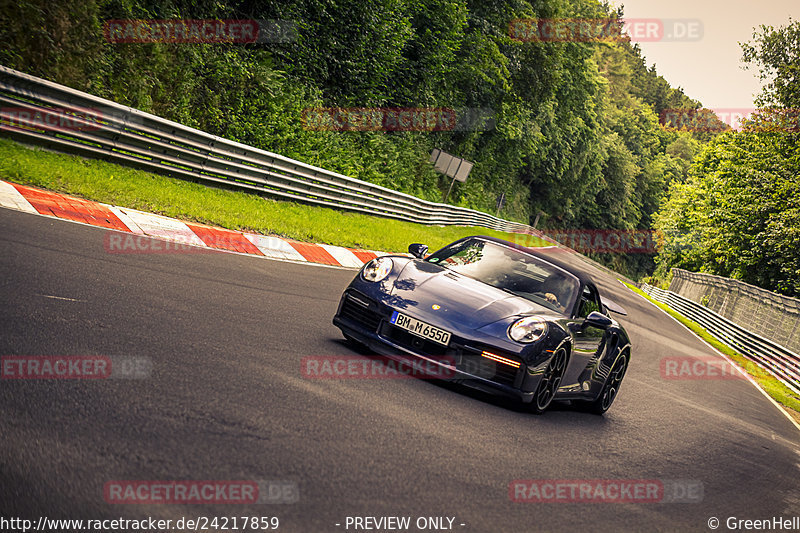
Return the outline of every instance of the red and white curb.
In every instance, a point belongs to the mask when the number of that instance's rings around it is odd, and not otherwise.
[[[314,263],[347,268],[359,268],[368,261],[386,253],[375,251],[301,242],[277,237],[246,233],[179,220],[132,209],[99,203],[31,187],[0,181],[0,207],[8,208],[106,228],[124,233],[120,235],[110,234],[106,236],[105,247],[111,253],[156,253],[171,250],[175,251],[195,247],[260,256],[276,260]],[[178,244],[163,247],[146,244],[152,241],[139,239],[145,236]]]

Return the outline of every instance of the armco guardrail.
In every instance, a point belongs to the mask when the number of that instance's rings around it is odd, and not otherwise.
[[[273,197],[430,225],[470,225],[505,231],[539,234],[528,225],[505,220],[474,210],[427,201],[216,136],[73,89],[0,66],[0,132],[23,142],[65,152],[103,159],[146,170],[209,184],[222,184]]]
[[[793,391],[800,393],[800,356],[786,348],[745,329],[701,305],[673,292],[643,284],[642,290],[657,301],[668,305],[678,312],[698,323],[721,341],[754,361],[767,370]]]
[[[738,280],[705,273],[692,272],[681,269],[672,268],[673,277],[668,290],[702,305],[735,323],[751,331],[756,331],[775,342],[796,353],[800,353],[800,299],[789,297],[754,286]]]

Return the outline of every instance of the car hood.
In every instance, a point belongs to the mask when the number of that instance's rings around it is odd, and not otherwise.
[[[414,259],[405,266],[394,282],[392,290],[392,300],[404,303],[398,307],[405,307],[409,312],[423,320],[442,325],[446,324],[455,329],[478,329],[486,325],[514,316],[534,314],[556,318],[553,310],[437,265]]]

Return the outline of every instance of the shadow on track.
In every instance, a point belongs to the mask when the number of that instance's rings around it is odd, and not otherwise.
[[[574,422],[583,427],[602,427],[607,426],[612,423],[606,417],[578,411],[571,401],[554,401],[543,414],[538,415],[530,412],[525,404],[508,397],[488,393],[462,384],[441,379],[426,379],[418,378],[418,381],[425,382],[452,393],[523,416],[533,421],[543,420],[554,421],[561,423]],[[366,347],[360,344],[343,339],[329,339],[334,343],[368,359],[377,359],[379,365],[386,368],[386,357],[374,354]]]

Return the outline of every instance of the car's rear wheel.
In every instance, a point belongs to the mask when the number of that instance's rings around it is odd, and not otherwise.
[[[582,410],[600,415],[604,414],[612,405],[617,395],[628,366],[628,358],[627,354],[623,354],[618,359],[611,371],[603,389],[597,399],[591,402],[587,402],[581,405]]]
[[[556,394],[566,370],[568,357],[566,350],[562,347],[554,353],[547,366],[531,403],[531,410],[535,413],[539,414],[543,412],[548,408]]]

